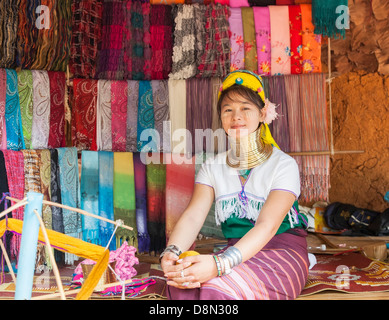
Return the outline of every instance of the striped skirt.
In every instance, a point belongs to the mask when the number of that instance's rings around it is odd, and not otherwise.
[[[201,288],[191,289],[180,289],[170,286],[167,287],[167,295],[169,300],[283,300],[294,299],[299,296],[307,280],[309,265],[306,237],[306,232],[300,229],[297,234],[288,233],[284,233],[274,236],[272,240],[260,251],[255,256],[234,268],[230,274],[214,278],[202,284]],[[236,243],[237,239],[231,239],[228,244],[232,245]]]

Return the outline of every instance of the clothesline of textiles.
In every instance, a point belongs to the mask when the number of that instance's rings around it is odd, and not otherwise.
[[[202,77],[223,76],[231,70],[241,68],[240,63],[245,63],[243,67],[259,74],[278,74],[320,72],[321,68],[320,55],[321,35],[316,32],[317,27],[312,23],[325,20],[312,17],[314,4],[299,3],[286,5],[252,6],[227,6],[219,3],[208,5],[198,3],[190,4],[158,5],[137,1],[85,1],[53,1],[48,7],[48,16],[34,12],[40,1],[21,1],[20,6],[11,6],[4,10],[4,26],[10,29],[15,28],[13,37],[6,36],[2,39],[3,53],[0,57],[0,67],[13,69],[18,68],[32,70],[66,71],[68,64],[73,77],[118,80],[156,80],[172,78],[181,79],[192,77]],[[43,16],[51,23],[47,30],[44,24],[39,28],[34,24],[42,21]],[[0,31],[5,35],[9,34],[4,27]],[[16,18],[12,21],[7,21],[12,17]]]

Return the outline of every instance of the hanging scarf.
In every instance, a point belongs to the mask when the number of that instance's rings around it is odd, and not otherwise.
[[[21,116],[22,120],[23,134],[25,144],[25,148],[30,149],[31,145],[32,120],[33,118],[33,78],[31,70],[22,70],[17,72],[18,84],[18,88],[20,104]]]
[[[99,216],[106,218],[110,220],[114,220],[113,190],[114,176],[114,153],[105,151],[99,151],[98,154],[98,171],[99,169],[98,178],[98,207]],[[114,231],[114,225],[103,220],[99,220],[99,226],[100,246],[106,247]],[[110,251],[116,250],[116,242],[111,240],[109,247]]]
[[[74,78],[94,78],[96,74],[97,59],[98,51],[98,44],[101,39],[102,9],[102,0],[81,0],[79,1],[72,1],[71,10],[72,8],[72,33],[69,64],[69,68]]]
[[[65,87],[66,85],[65,80],[65,72],[59,72],[49,71],[48,73],[50,89],[50,130],[48,140],[48,147],[51,148],[66,147],[65,136]]]
[[[171,163],[166,164],[166,185],[165,189],[166,195],[166,236],[168,240],[176,223],[188,205],[193,193],[195,176],[195,162],[196,156],[190,157],[186,163],[181,163],[175,159],[175,155],[173,154]]]
[[[151,82],[149,81],[140,81],[139,84],[138,104],[137,125],[137,141],[138,151],[144,152],[157,150],[157,144],[156,137],[154,133],[154,129],[155,127],[152,91]],[[151,129],[153,130],[143,131],[147,129]],[[147,141],[151,138],[150,142]]]
[[[175,6],[172,9],[173,18],[175,22],[174,34],[173,37],[174,41],[172,63],[172,70],[168,77],[171,79],[187,79],[195,76],[197,72],[196,53],[196,42],[197,38],[196,29],[196,21],[194,11],[194,9],[197,4],[193,5],[188,5],[184,4]]]
[[[229,3],[230,7],[233,8],[249,7],[250,6],[248,0],[230,0]]]
[[[133,65],[132,59],[133,55],[132,44],[132,10],[131,12],[132,1],[128,1],[124,3],[123,2],[124,21],[123,38],[122,43],[123,41],[123,61],[124,79],[132,79],[132,63]]]
[[[151,79],[156,80],[168,79],[168,76],[171,71],[172,64],[173,44],[173,40],[172,35],[174,22],[172,16],[172,7],[165,5],[152,5],[150,8],[150,44],[152,52]]]
[[[310,74],[300,78],[300,82],[301,110],[301,120],[304,129],[302,132],[302,151],[319,151],[328,150],[329,146],[328,139],[328,135],[326,107],[326,93],[325,74]],[[320,201],[328,201],[329,179],[329,169],[330,161],[329,155],[322,156],[303,156],[303,179],[301,183],[304,194],[300,199],[305,202]]]
[[[250,5],[251,6],[271,6],[276,5],[276,0],[250,0],[248,1]]]
[[[223,6],[219,4],[212,4],[207,6],[206,5],[205,16],[205,41],[204,52],[200,57],[198,63],[198,70],[197,77],[224,77],[230,72],[230,49],[229,26],[228,18],[230,14],[228,6]]]
[[[243,25],[244,43],[244,57],[245,69],[255,73],[259,73],[258,72],[257,49],[255,31],[254,20],[253,8],[249,7],[242,7],[241,9]]]
[[[290,5],[289,8],[289,13],[290,35],[290,40],[291,62],[291,74],[302,74],[302,36],[301,31],[302,27],[301,22],[301,10],[299,5]]]
[[[270,16],[271,36],[271,75],[283,75],[291,73],[290,50],[290,40],[289,19],[289,15],[288,6],[270,6],[269,9]]]
[[[102,27],[101,48],[98,53],[97,72],[97,79],[124,80],[124,73],[123,56],[124,52],[123,47],[123,36],[125,25],[123,5],[126,2],[116,1],[104,1],[102,5],[103,6],[102,13]]]
[[[14,150],[20,150],[25,148],[23,134],[22,123],[20,109],[19,97],[17,85],[17,75],[16,70],[6,69],[6,94],[5,115],[7,138],[7,149]]]
[[[270,75],[271,69],[271,40],[270,15],[268,7],[253,7],[254,22],[255,26],[256,40],[257,50],[258,70],[259,75]]]
[[[141,80],[145,79],[144,68],[145,64],[144,57],[144,44],[143,40],[144,32],[143,28],[144,18],[143,14],[142,3],[137,1],[131,3],[131,39],[132,61],[132,80]]]
[[[302,68],[302,73],[320,73],[322,69],[321,64],[321,35],[314,35],[314,26],[312,23],[312,4],[300,4],[302,20],[302,55],[303,63]]]
[[[137,127],[138,111],[139,89],[139,82],[135,80],[127,80],[128,84],[127,109],[127,117],[126,140],[126,151],[131,152],[137,152]]]
[[[25,185],[24,172],[24,158],[23,153],[19,151],[7,150],[3,150],[9,187],[10,196],[20,200],[24,198]],[[11,257],[16,259],[18,257],[20,245],[21,235],[16,235],[12,237],[11,248]],[[22,206],[12,211],[12,218],[23,220],[24,214],[24,207]]]
[[[204,143],[202,135],[196,136],[196,129],[204,132],[207,129],[212,127],[212,94],[211,79],[207,78],[202,79],[190,79],[186,80],[186,128],[191,134],[191,139],[187,142],[189,143],[187,153],[191,148],[192,154],[205,151],[212,146],[209,145],[213,136],[212,132],[208,132],[204,133],[206,144]],[[212,152],[214,150],[207,150]]]
[[[146,176],[146,165],[142,161],[140,153],[133,153],[134,169],[135,192],[136,206],[136,221],[138,236],[138,253],[149,252],[150,246],[150,239],[147,228],[147,199]]]
[[[37,154],[38,154],[39,164],[40,188],[43,195],[43,200],[51,201],[51,159],[50,150],[46,149],[44,150],[36,150]],[[44,223],[46,228],[52,229],[52,214],[50,205],[43,204],[42,213],[42,219]]]
[[[15,65],[15,57],[17,41],[18,19],[18,12],[19,6],[18,1],[9,0],[7,1],[3,1],[0,10],[0,19],[2,26],[1,25],[0,37],[2,44],[0,50],[0,67],[5,68],[13,68]]]
[[[230,59],[230,71],[241,70],[239,69],[244,69],[244,51],[243,30],[243,26],[241,10],[240,8],[230,8],[230,13],[229,22],[231,35],[230,40],[230,46],[231,50]]]
[[[277,112],[280,116],[274,121],[270,124],[270,128],[275,140],[279,146],[281,150],[285,152],[289,152],[290,147],[289,146],[288,113],[288,107],[286,98],[285,89],[284,76],[274,76],[268,77],[269,91],[269,100],[279,107],[277,107]]]
[[[43,70],[32,70],[33,86],[33,118],[32,122],[31,145],[31,149],[44,149],[48,147],[48,143],[50,128],[50,112],[51,108],[50,99],[50,82],[48,72]]]
[[[7,74],[5,69],[0,69],[0,151],[1,149],[5,149],[7,148],[7,144],[6,123],[6,118],[5,114],[6,108],[6,96],[7,78]]]
[[[134,181],[134,173],[133,154],[128,152],[114,152],[114,176],[113,193],[114,215],[115,220],[122,219],[124,224],[133,228],[132,231],[122,228],[118,228],[116,232],[116,248],[120,247],[125,240],[130,245],[136,248],[138,247],[137,237],[136,218],[135,188]]]
[[[186,137],[186,80],[168,80],[169,102],[169,110],[171,125],[171,149],[173,153],[186,153],[187,138]]]
[[[144,76],[143,80],[151,80],[152,70],[152,65],[154,62],[152,59],[152,52],[150,44],[151,39],[150,38],[150,3],[145,1],[142,5],[143,27],[143,35],[144,57],[144,65],[143,70]]]
[[[98,80],[82,79],[73,79],[74,93],[74,97],[72,115],[72,119],[73,145],[79,149],[95,150],[97,149],[96,138],[96,115]]]
[[[51,201],[57,203],[62,203],[61,197],[60,182],[60,178],[58,154],[58,149],[50,149],[50,164],[51,162],[50,171],[51,175],[50,178],[50,191]],[[63,216],[63,212],[62,208],[55,206],[51,206],[52,220],[52,230],[59,232],[64,233]],[[64,253],[60,251],[55,249],[54,254],[56,262],[63,264],[65,257]]]
[[[28,192],[34,192],[41,193],[40,168],[40,154],[38,154],[37,150],[22,150],[24,158],[24,166],[25,188],[24,195],[26,196]]]
[[[156,139],[161,142],[157,151],[166,152],[170,151],[170,141],[167,130],[167,123],[163,123],[169,121],[169,103],[168,80],[152,80],[151,82],[153,99],[154,117],[155,122],[154,126],[159,135],[159,139]],[[163,131],[165,127],[166,132]]]
[[[96,113],[96,146],[97,150],[101,150],[112,151],[112,121],[111,98],[111,80],[98,80],[98,89]]]
[[[339,18],[341,13],[337,13],[336,11],[341,5],[344,8],[348,8],[348,0],[329,0],[325,1],[312,1],[312,21],[315,27],[314,29],[314,33],[329,37],[335,38],[336,39],[340,38],[345,39],[345,28],[340,28],[335,24]]]
[[[111,104],[112,120],[111,124],[112,136],[112,151],[126,151],[126,138],[127,122],[126,124],[127,116],[127,81],[112,81],[111,86]]]
[[[87,212],[94,214],[97,214],[99,209],[99,198],[98,194],[99,188],[99,169],[98,152],[92,151],[87,151],[83,150],[81,154],[81,163],[80,200],[80,207]],[[82,215],[82,226],[83,234],[82,239],[87,242],[100,245],[99,236],[99,220],[93,217]]]
[[[146,165],[147,187],[147,226],[150,237],[150,252],[159,252],[165,248],[166,244],[166,236],[165,232],[166,218],[166,201],[165,197],[166,175],[166,166],[161,160],[159,164],[151,163]]]
[[[57,148],[58,152],[58,163],[60,175],[60,187],[62,204],[71,207],[76,208],[80,208],[79,193],[79,177],[77,148]],[[80,239],[82,236],[82,230],[81,217],[79,213],[63,208],[63,217],[64,233],[72,237]],[[73,254],[65,253],[65,263],[72,264],[79,259]]]
[[[5,162],[4,156],[2,151],[0,149],[0,212],[2,212],[6,209],[11,206],[10,201],[4,198],[9,194],[9,190],[8,181]],[[2,240],[4,245],[6,249],[6,253],[11,257],[11,243],[13,235],[11,232],[7,232],[5,236],[3,236],[1,240]],[[4,254],[2,250],[0,252],[0,262],[1,264],[0,269],[3,273],[4,258]],[[0,284],[4,282],[3,276],[0,280]],[[7,217],[12,217],[12,213],[8,213]],[[0,220],[6,219],[6,217],[2,217]]]

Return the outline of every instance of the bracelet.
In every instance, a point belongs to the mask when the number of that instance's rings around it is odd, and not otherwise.
[[[232,272],[229,261],[223,254],[221,254],[219,255],[224,264],[224,271],[223,275],[227,275],[231,273]]]
[[[165,248],[165,249],[161,254],[159,258],[159,261],[161,261],[163,257],[166,254],[164,253],[171,252],[173,253],[178,256],[183,252],[175,245],[170,245]]]
[[[219,257],[215,255],[213,255],[213,257],[215,261],[217,268],[219,278],[222,274],[221,264],[219,260]]]
[[[240,252],[236,247],[232,246],[229,246],[223,253],[224,257],[229,261],[229,265],[231,269],[236,266],[240,264],[242,261],[242,256]]]

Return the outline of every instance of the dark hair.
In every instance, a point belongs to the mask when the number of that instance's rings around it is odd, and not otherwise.
[[[221,109],[222,101],[226,98],[231,98],[232,94],[236,94],[246,99],[251,102],[258,107],[260,111],[264,106],[265,105],[260,96],[254,91],[242,85],[235,84],[230,87],[222,91],[222,92],[219,99],[218,98],[217,109],[218,115],[220,121],[221,115]]]

